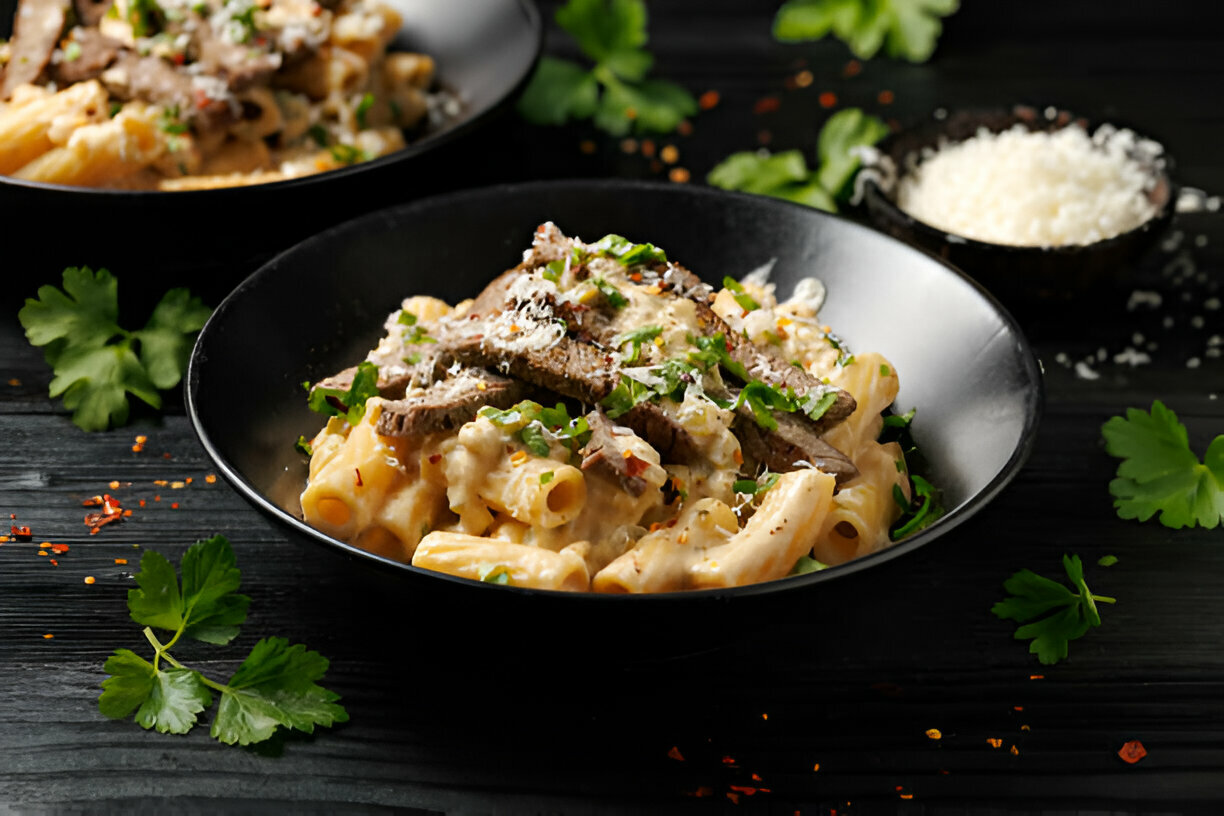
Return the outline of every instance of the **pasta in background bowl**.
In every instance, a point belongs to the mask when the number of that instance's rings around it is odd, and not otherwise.
[[[805,518],[787,527],[795,539],[780,573],[761,574],[743,587],[722,578],[656,585],[661,595],[710,596],[771,593],[844,576],[916,549],[947,532],[984,506],[1019,471],[1036,431],[1042,391],[1036,362],[1009,315],[956,270],[885,236],[841,219],[773,200],[704,189],[618,181],[575,181],[519,185],[464,192],[406,205],[342,225],[279,256],[236,289],[200,334],[187,378],[188,409],[203,444],[238,491],[299,538],[316,541],[413,581],[486,589],[499,571],[496,557],[451,557],[460,549],[488,546],[492,515],[508,528],[502,542],[525,535],[507,496],[467,503],[455,494],[440,501],[453,516],[430,515],[427,526],[441,523],[448,535],[424,539],[431,567],[464,561],[453,576],[419,568],[399,546],[433,530],[404,531],[394,542],[365,540],[347,525],[353,509],[319,507],[334,495],[303,496],[308,461],[292,447],[298,436],[316,443],[315,485],[326,483],[325,464],[343,447],[373,463],[386,460],[387,427],[378,420],[411,424],[387,398],[409,403],[430,389],[372,397],[362,418],[336,419],[320,434],[321,418],[307,408],[302,382],[325,383],[334,397],[353,383],[327,379],[376,350],[421,365],[417,350],[382,346],[412,337],[424,352],[443,312],[480,292],[496,274],[521,262],[525,237],[554,219],[569,234],[593,241],[610,232],[645,240],[716,285],[768,264],[782,304],[775,305],[751,277],[742,294],[733,285],[712,303],[738,335],[768,330],[742,325],[735,294],[759,298],[771,321],[797,315],[812,286],[791,295],[802,278],[820,278],[828,292],[818,322],[835,327],[838,347],[865,357],[843,372],[867,372],[888,385],[865,408],[866,428],[847,430],[859,469],[865,472],[882,410],[895,394],[895,411],[914,411],[913,436],[926,460],[925,475],[942,490],[946,515],[887,548],[873,543],[861,552],[819,551],[840,565],[787,578],[795,559],[816,545],[836,481],[855,484],[828,453],[816,470],[779,465],[768,470],[785,471],[757,508]],[[423,486],[423,492],[487,488],[499,472],[570,486],[570,453],[552,441],[534,457],[505,443],[532,422],[518,414],[532,409],[514,392],[473,417],[451,418],[448,432],[401,456],[427,468],[469,470]],[[721,524],[720,540],[737,527],[728,481],[762,473],[760,446],[727,444],[729,416],[700,443],[709,459],[725,454],[726,466],[712,472],[682,471],[695,495],[676,510],[630,508],[632,496],[587,481],[598,511],[588,528],[636,525],[637,544],[650,544],[650,525],[671,529],[657,544],[675,549],[680,531]],[[617,452],[643,462],[636,474],[658,488],[680,474],[673,451],[661,457],[648,425],[627,419],[632,432],[618,431]],[[650,337],[646,354],[616,326],[620,357],[652,365],[713,347],[683,329]],[[583,285],[606,299],[610,277],[625,287],[652,284],[618,279],[614,267],[595,268],[604,285],[567,281],[565,264],[553,268],[563,286],[553,296],[583,304]],[[551,314],[532,327],[521,311],[499,317],[511,334],[566,332]],[[616,400],[591,399],[570,376],[548,381],[552,391],[613,414]],[[701,380],[715,402],[750,387],[725,364],[718,378]],[[586,588],[593,560],[589,550],[562,555],[569,541],[538,549],[578,567],[587,577],[564,588]],[[559,500],[559,520],[535,523],[539,540],[583,518]],[[477,356],[467,362],[530,379],[519,357],[493,361]],[[347,465],[336,470],[347,483],[393,477],[373,470],[352,475]],[[603,579],[625,589],[642,575],[640,566]],[[798,402],[821,392],[788,382],[785,390]],[[390,518],[412,518],[412,496],[405,494]],[[892,449],[884,457],[895,475],[882,492],[903,484]],[[873,388],[845,383],[846,390],[865,397]],[[742,441],[756,433],[747,422],[735,430]],[[829,349],[827,328],[811,348]],[[515,587],[509,591],[554,594],[554,590]],[[624,550],[601,556],[605,570]],[[481,390],[491,394],[503,384],[489,380]],[[485,446],[493,453],[487,462],[475,454]],[[233,394],[243,394],[243,408],[236,412]],[[638,293],[626,287],[628,311]]]
[[[169,0],[149,1],[21,0],[22,18],[35,22],[12,31],[16,0],[0,0],[0,35],[15,35],[0,51],[3,81],[0,85],[0,203],[12,232],[30,238],[14,244],[15,262],[46,280],[68,265],[104,266],[127,278],[150,272],[180,271],[186,285],[197,268],[217,276],[237,267],[244,276],[276,252],[329,225],[401,199],[405,188],[426,192],[440,172],[422,167],[418,159],[446,147],[507,108],[534,68],[542,40],[539,12],[529,0],[458,0],[443,5],[425,0]]]

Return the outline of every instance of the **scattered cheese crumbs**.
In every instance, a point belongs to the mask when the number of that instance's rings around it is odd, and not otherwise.
[[[1051,133],[1033,132],[1019,125],[996,135],[982,128],[974,137],[924,153],[922,162],[901,177],[897,192],[897,206],[923,222],[961,236],[999,244],[1026,246],[1087,245],[1137,228],[1156,213],[1146,194],[1153,182],[1153,175],[1131,156],[1138,152],[1151,163],[1163,152],[1159,145],[1139,139],[1132,131],[1104,126],[1091,135],[1075,124]]]

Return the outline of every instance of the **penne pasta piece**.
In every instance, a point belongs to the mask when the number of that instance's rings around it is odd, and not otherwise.
[[[15,94],[13,102],[0,113],[0,174],[11,174],[58,146],[65,144],[75,130],[84,125],[105,120],[107,111],[107,93],[100,83],[95,80],[77,84],[53,94],[40,88],[33,90],[36,86],[22,85]]]
[[[437,531],[423,537],[412,558],[413,566],[476,580],[495,580],[505,574],[507,583],[515,586],[566,591],[586,591],[590,583],[585,561],[577,544],[557,552],[506,541],[456,533]]]
[[[47,151],[12,174],[16,177],[32,181],[84,186],[97,186],[138,172],[165,153],[166,145],[157,123],[158,109],[139,102],[130,102],[113,118],[104,122],[85,124],[74,130],[66,145]]]

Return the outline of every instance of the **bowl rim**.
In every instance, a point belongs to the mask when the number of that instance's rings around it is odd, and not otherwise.
[[[716,600],[777,595],[849,576],[908,554],[966,522],[986,506],[1018,476],[1033,449],[1044,408],[1045,385],[1038,360],[1018,322],[988,290],[970,276],[938,256],[855,221],[784,200],[702,186],[679,185],[651,180],[589,178],[516,182],[464,189],[406,202],[349,219],[279,252],[235,287],[214,310],[193,345],[183,386],[185,409],[200,444],[231,487],[263,514],[319,545],[381,571],[445,582],[471,590],[488,589],[522,597],[551,597],[581,599],[580,603],[636,603],[669,602],[678,598]],[[663,193],[704,198],[750,201],[766,207],[793,208],[811,217],[833,219],[850,229],[896,244],[928,258],[975,291],[1004,324],[1016,342],[1016,355],[1026,382],[1023,424],[1015,448],[991,479],[964,502],[931,525],[885,549],[819,571],[736,587],[635,594],[572,592],[483,583],[414,566],[367,551],[321,532],[283,509],[244,478],[215,445],[201,419],[197,398],[201,366],[207,355],[207,343],[223,323],[227,311],[251,288],[274,275],[298,253],[310,252],[367,223],[397,221],[434,207],[486,201],[510,194],[530,194],[553,190],[572,190],[594,194],[610,191],[636,195]],[[480,212],[479,207],[466,207],[471,212]]]
[[[1179,186],[1174,179],[1172,158],[1164,150],[1164,142],[1127,123],[1094,120],[1053,105],[1042,107],[1018,103],[1010,107],[967,107],[950,110],[938,108],[912,123],[890,133],[874,146],[879,160],[890,155],[890,149],[901,138],[907,136],[940,136],[953,117],[1014,116],[1023,121],[1028,117],[1059,125],[1054,130],[1077,124],[1091,133],[1105,124],[1133,131],[1139,138],[1150,139],[1161,145],[1161,164],[1153,169],[1156,183],[1164,183],[1168,190],[1168,197],[1150,218],[1130,230],[1087,244],[1069,244],[1044,246],[994,243],[964,236],[930,225],[900,208],[890,194],[884,190],[872,170],[874,166],[864,161],[863,202],[873,223],[885,216],[893,223],[930,241],[960,246],[972,251],[1003,253],[1022,258],[1055,255],[1071,258],[1081,254],[1109,251],[1154,230],[1162,230],[1175,214]],[[904,171],[898,166],[897,180]]]
[[[527,21],[531,35],[532,55],[525,70],[508,90],[501,94],[491,104],[454,124],[410,142],[400,149],[365,162],[347,165],[324,172],[256,184],[191,190],[128,190],[79,186],[26,180],[0,174],[0,189],[6,187],[50,193],[59,192],[99,197],[150,196],[157,198],[170,197],[177,201],[243,195],[242,191],[291,191],[297,187],[320,183],[324,180],[338,180],[362,174],[403,161],[440,147],[466,134],[499,114],[512,104],[533,75],[543,52],[544,40],[544,22],[538,7],[533,0],[506,0],[516,5]]]

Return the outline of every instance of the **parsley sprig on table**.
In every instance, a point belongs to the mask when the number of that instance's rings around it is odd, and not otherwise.
[[[44,348],[44,356],[55,375],[48,390],[51,397],[62,397],[65,407],[73,411],[73,422],[84,430],[95,431],[125,424],[129,415],[129,393],[156,409],[161,409],[161,392],[177,386],[182,377],[195,335],[203,326],[212,311],[185,288],[170,289],[155,307],[144,328],[131,332],[118,326],[118,281],[108,270],[70,267],[62,273],[63,290],[48,284],[39,288],[37,298],[29,298],[17,315],[31,344]]]
[[[646,78],[654,58],[645,48],[647,41],[647,12],[644,0],[570,0],[555,13],[558,25],[573,37],[584,54],[595,64],[589,69],[572,61],[544,55],[517,105],[520,112],[530,123],[557,126],[571,119],[592,119],[598,128],[620,137],[632,131],[670,133],[686,118],[698,112],[695,98],[681,86],[664,80]]]
[[[1029,651],[1037,656],[1042,664],[1051,665],[1067,656],[1069,641],[1080,638],[1091,628],[1102,624],[1097,603],[1115,603],[1116,599],[1091,593],[1084,579],[1082,562],[1078,555],[1063,556],[1064,569],[1075,589],[1025,569],[1014,574],[1003,585],[1011,596],[995,604],[991,610],[998,618],[1025,623],[1015,631],[1015,639],[1031,639]]]
[[[772,154],[765,151],[745,151],[732,154],[713,168],[707,176],[708,183],[717,187],[785,199],[829,212],[837,212],[839,203],[849,200],[852,190],[852,181],[861,164],[860,159],[851,153],[853,147],[873,145],[889,133],[889,128],[883,121],[856,108],[847,108],[831,116],[821,130],[817,144],[818,167],[810,171],[801,150],[792,150]]]
[[[155,651],[151,662],[126,649],[117,649],[104,665],[108,678],[103,681],[99,710],[112,720],[132,716],[142,727],[163,733],[186,734],[198,723],[198,715],[211,706],[215,692],[221,699],[209,733],[223,743],[247,745],[267,740],[281,727],[312,733],[316,725],[328,726],[349,719],[336,694],[316,684],[328,668],[327,658],[278,637],[261,639],[226,684],[217,682],[180,663],[169,652],[183,637],[221,646],[237,637],[251,599],[238,593],[241,575],[228,540],[221,535],[194,543],[181,558],[181,587],[171,562],[155,551],[146,551],[141,560],[141,571],[134,577],[139,587],[128,591],[128,608],[133,621],[144,626],[143,634]],[[172,633],[164,643],[154,629]]]
[[[1174,529],[1199,525],[1212,530],[1224,520],[1224,434],[1217,435],[1209,445],[1202,463],[1190,448],[1186,429],[1175,413],[1159,401],[1154,401],[1150,413],[1136,408],[1128,409],[1125,417],[1116,416],[1103,423],[1102,430],[1108,453],[1123,459],[1109,487],[1119,518],[1146,521],[1156,514],[1163,525]]]
[[[776,39],[786,42],[817,40],[831,34],[846,44],[858,58],[867,59],[874,57],[882,47],[890,57],[922,63],[932,55],[942,28],[941,18],[953,13],[959,8],[959,0],[789,0],[779,8],[775,17],[773,31]]]

